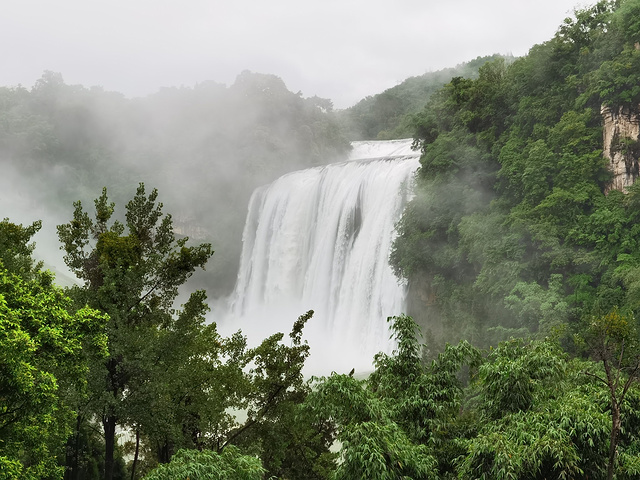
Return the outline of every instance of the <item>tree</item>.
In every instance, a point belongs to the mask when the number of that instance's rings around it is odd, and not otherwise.
[[[27,227],[14,224],[5,219],[0,224],[0,443],[2,450],[0,457],[0,477],[34,479],[59,478],[63,470],[57,463],[57,457],[62,454],[65,440],[73,425],[72,409],[76,400],[85,393],[89,356],[100,357],[106,350],[106,340],[100,331],[106,318],[88,307],[74,311],[72,301],[53,282],[52,273],[41,270],[31,257],[33,246],[28,243],[40,226],[39,221]]]
[[[299,407],[310,390],[302,375],[302,369],[309,352],[308,344],[302,341],[302,329],[312,314],[311,310],[296,321],[289,336],[292,345],[283,344],[283,333],[273,334],[254,348],[246,350],[246,339],[238,332],[228,338],[220,338],[213,323],[200,329],[192,320],[190,327],[178,322],[162,336],[160,349],[172,352],[163,357],[157,372],[158,378],[131,389],[135,399],[127,404],[130,416],[136,419],[135,430],[142,440],[135,444],[143,449],[145,462],[140,466],[142,472],[156,466],[154,459],[162,463],[170,462],[176,450],[210,450],[222,455],[229,449],[260,458],[267,477],[304,478],[327,478],[324,472],[332,438],[323,431],[321,422],[315,424]],[[178,463],[200,463],[188,456]],[[247,417],[242,421],[233,412],[243,411]],[[136,457],[134,452],[133,477]]]
[[[247,376],[248,388],[244,393],[244,405],[247,415],[246,421],[228,432],[218,447],[218,451],[226,450],[229,445],[235,445],[260,457],[266,472],[266,477],[318,479],[326,478],[334,455],[329,452],[333,439],[331,426],[323,419],[314,418],[302,405],[311,391],[301,372],[309,355],[309,345],[302,339],[303,327],[312,317],[314,311],[308,311],[296,320],[289,335],[290,345],[283,344],[283,333],[277,333],[263,340],[261,344],[247,352],[250,368]]]
[[[337,438],[341,445],[340,460],[335,468],[334,478],[348,479],[365,478],[385,479],[406,478],[443,478],[453,470],[453,461],[462,453],[455,445],[455,419],[462,406],[462,384],[458,377],[463,366],[476,363],[480,354],[466,342],[448,347],[429,364],[425,365],[422,357],[423,347],[418,341],[418,327],[410,316],[402,316],[388,318],[397,346],[392,355],[380,354],[375,357],[376,368],[367,381],[359,380],[350,375],[335,374],[320,380],[305,404],[318,416],[334,424]]]
[[[621,314],[617,308],[605,315],[597,316],[592,319],[582,339],[585,343],[593,359],[601,363],[604,372],[587,371],[586,373],[595,378],[605,385],[608,392],[611,415],[611,425],[607,471],[607,479],[611,480],[614,476],[623,421],[622,416],[624,402],[630,392],[631,387],[640,380],[640,346],[637,325],[633,317]]]
[[[466,450],[459,464],[459,478],[500,479],[521,478],[532,479],[559,478],[601,478],[605,461],[604,451],[608,426],[606,408],[593,385],[582,374],[583,362],[569,359],[551,340],[527,342],[520,339],[512,339],[490,350],[470,388],[471,400],[478,407],[473,436],[465,441]]]
[[[366,387],[366,383],[349,375],[341,375],[334,373],[330,377],[323,379],[309,396],[306,404],[318,418],[332,423],[336,430],[336,440],[340,441],[339,461],[334,468],[333,478],[353,480],[363,478],[377,479],[414,478],[437,478],[435,473],[436,461],[426,446],[415,443],[389,415],[383,403]]]
[[[35,262],[32,255],[35,248],[35,243],[29,243],[34,235],[41,229],[41,221],[37,221],[26,227],[12,223],[6,218],[0,222],[0,257],[5,268],[12,273],[20,276],[24,279],[31,279],[42,269],[43,265],[41,262]]]
[[[243,369],[246,365],[246,339],[238,333],[228,338],[222,338],[217,331],[216,323],[205,323],[204,292],[196,292],[184,306],[173,324],[161,329],[154,339],[155,346],[148,350],[154,360],[146,375],[133,378],[129,390],[130,394],[124,406],[135,438],[132,451],[131,478],[137,478],[135,473],[141,473],[158,462],[167,464],[178,449],[215,449],[218,437],[235,426],[237,422],[230,410],[236,410],[247,388],[247,383]],[[145,459],[144,465],[137,462],[141,456]]]
[[[174,303],[179,289],[198,267],[202,269],[213,252],[210,245],[187,246],[188,238],[176,239],[172,229],[171,216],[162,214],[162,204],[157,202],[157,189],[146,195],[144,184],[140,184],[133,199],[126,205],[125,223],[112,219],[116,205],[108,201],[106,187],[95,203],[95,217],[93,221],[84,210],[80,201],[76,202],[73,218],[69,223],[58,226],[58,235],[65,252],[65,262],[84,284],[71,290],[72,295],[79,304],[86,304],[109,315],[106,331],[109,353],[105,361],[93,362],[91,374],[91,400],[84,413],[90,417],[95,414],[101,421],[105,436],[105,480],[113,478],[116,429],[118,425],[135,425],[137,420],[130,415],[137,410],[128,405],[136,399],[134,389],[152,378],[158,356],[166,353],[158,351],[158,338],[161,333],[190,316],[200,316],[206,309],[204,294],[193,293],[187,307],[180,312],[174,311]]]
[[[206,295],[201,291],[194,292],[178,312],[172,309],[179,288],[197,267],[202,267],[212,253],[209,244],[187,247],[187,239],[174,240],[170,217],[162,214],[155,189],[148,197],[141,184],[135,197],[126,207],[126,225],[111,220],[116,205],[108,202],[106,191],[95,202],[95,219],[90,219],[77,201],[72,222],[58,227],[69,267],[84,281],[84,286],[73,289],[75,300],[93,305],[109,315],[107,327],[109,354],[107,360],[92,365],[92,399],[81,414],[99,418],[105,433],[105,479],[113,476],[116,426],[129,427],[135,435],[131,473],[134,479],[139,466],[143,471],[158,462],[166,464],[179,449],[209,449],[222,453],[231,445],[236,445],[262,458],[269,473],[278,474],[296,469],[311,471],[310,461],[299,461],[292,449],[309,450],[310,459],[327,452],[330,445],[308,422],[298,422],[297,409],[308,393],[301,371],[310,349],[302,339],[302,329],[314,312],[308,312],[296,321],[290,334],[292,346],[282,345],[283,333],[272,335],[255,348],[246,349],[246,340],[240,332],[222,339],[213,324],[205,325]],[[248,418],[240,423],[231,412],[245,410]],[[144,452],[145,465],[137,465],[141,448]],[[279,432],[286,436],[285,442],[275,442]]]

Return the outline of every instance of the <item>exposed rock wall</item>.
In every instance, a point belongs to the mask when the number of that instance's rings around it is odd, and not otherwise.
[[[638,159],[640,155],[639,141],[640,137],[640,115],[630,109],[621,107],[615,111],[604,105],[601,110],[604,122],[603,129],[603,154],[609,161],[609,167],[614,177],[604,193],[614,190],[623,191],[634,183],[639,175],[639,164]]]

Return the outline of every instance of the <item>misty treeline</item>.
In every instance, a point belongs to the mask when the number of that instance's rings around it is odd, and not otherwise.
[[[482,65],[478,79],[456,78],[431,98],[428,106],[415,117],[416,143],[423,152],[414,196],[398,225],[399,235],[390,258],[397,274],[409,280],[415,319],[432,327],[431,334],[437,342],[466,339],[484,347],[512,336],[557,334],[566,339],[580,331],[591,316],[607,314],[615,308],[633,317],[639,313],[640,246],[638,238],[640,187],[637,183],[623,192],[614,190],[605,194],[612,177],[603,153],[603,107],[629,112],[627,119],[640,112],[640,1],[628,0],[620,2],[600,2],[564,22],[551,40],[533,47],[528,55],[509,64],[500,60]],[[630,173],[638,159],[638,138],[619,138],[612,148],[626,152]]]
[[[204,282],[213,295],[224,295],[233,287],[239,259],[242,230],[249,198],[254,189],[289,171],[326,163],[344,157],[350,146],[335,117],[330,100],[291,93],[279,77],[244,71],[230,87],[213,82],[204,82],[192,88],[165,88],[145,98],[127,99],[121,94],[64,83],[61,74],[46,71],[30,90],[20,87],[0,89],[0,155],[5,197],[17,197],[14,207],[46,217],[44,228],[50,228],[50,217],[59,218],[72,202],[79,198],[89,201],[105,185],[115,201],[124,203],[140,181],[157,186],[165,195],[164,203],[172,210],[176,230],[212,243],[215,249],[225,253],[214,260],[212,272]]]

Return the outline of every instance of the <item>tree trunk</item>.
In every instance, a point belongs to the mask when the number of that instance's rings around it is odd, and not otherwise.
[[[610,438],[610,446],[609,459],[607,473],[607,480],[612,480],[614,476],[617,448],[618,439],[621,428],[620,409],[618,402],[612,401],[612,426]]]
[[[74,433],[67,441],[64,480],[78,480],[79,476],[78,466],[79,468],[79,452],[80,444],[79,446],[80,436],[81,417],[78,413],[76,417],[76,425]]]
[[[102,421],[105,435],[105,469],[104,480],[112,480],[114,471],[114,454],[115,442],[116,418],[114,415],[104,416]]]
[[[164,464],[169,463],[171,459],[173,452],[173,446],[169,439],[165,439],[163,443],[158,450],[158,462]]]
[[[140,435],[139,428],[136,428],[136,441],[134,457],[132,464],[131,479],[131,480],[135,480],[135,474],[136,466],[138,459],[139,451]]]

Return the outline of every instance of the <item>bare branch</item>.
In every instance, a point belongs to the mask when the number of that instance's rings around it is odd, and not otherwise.
[[[622,403],[630,386],[637,380],[636,374],[637,374],[640,368],[640,362],[639,360],[636,364],[636,365],[630,374],[623,388],[623,391],[620,397],[620,403]]]
[[[620,354],[618,361],[616,378],[614,383],[614,387],[613,387],[616,392],[618,387],[620,378],[622,371],[622,364],[625,346],[625,342],[626,341],[622,340]]]
[[[609,386],[609,383],[603,378],[599,376],[588,371],[584,371],[583,373],[587,375],[595,378],[598,380],[599,380],[606,385]]]

